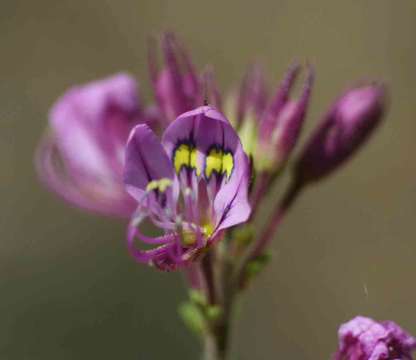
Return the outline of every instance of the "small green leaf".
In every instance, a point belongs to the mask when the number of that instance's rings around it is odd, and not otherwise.
[[[263,254],[258,256],[253,259],[247,264],[246,269],[246,275],[248,279],[250,279],[258,275],[265,267],[269,262],[271,258],[271,254],[269,253],[265,253]]]
[[[221,317],[222,313],[222,308],[217,305],[211,305],[206,308],[206,314],[207,318],[211,321],[216,321]]]
[[[192,288],[189,292],[189,298],[191,302],[202,307],[208,306],[207,305],[207,300],[205,296],[201,291],[193,289]]]
[[[203,315],[200,308],[192,302],[187,302],[180,305],[178,310],[181,317],[185,324],[190,330],[192,332],[198,335],[202,335],[206,330],[207,326]]]
[[[243,248],[247,247],[252,241],[254,238],[255,233],[253,225],[249,224],[241,227],[237,227],[234,231],[233,236],[238,245]]]

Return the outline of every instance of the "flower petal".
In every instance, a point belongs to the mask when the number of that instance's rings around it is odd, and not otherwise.
[[[127,190],[136,200],[141,201],[144,194],[148,191],[148,187],[151,182],[166,179],[174,181],[174,175],[171,163],[164,149],[154,133],[147,125],[142,124],[135,127],[130,134],[126,149],[126,163],[124,173],[124,180]]]
[[[236,165],[235,166],[236,172],[230,181],[221,188],[217,194],[214,203],[214,208],[217,215],[217,231],[242,223],[248,220],[251,212],[251,207],[248,200],[248,189],[250,176],[248,160],[242,149],[238,149],[234,157]]]

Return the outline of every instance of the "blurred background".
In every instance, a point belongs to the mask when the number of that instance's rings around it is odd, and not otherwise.
[[[69,207],[39,184],[33,168],[33,152],[46,125],[48,108],[69,86],[103,77],[121,70],[129,71],[139,79],[143,96],[150,99],[146,59],[146,36],[168,29],[175,31],[191,51],[195,63],[200,66],[210,63],[215,67],[222,90],[237,85],[249,62],[259,59],[266,65],[271,83],[276,84],[292,59],[307,59],[316,66],[317,78],[307,129],[311,129],[337,94],[360,79],[381,79],[389,85],[392,102],[385,123],[367,147],[340,172],[305,192],[285,222],[273,244],[274,260],[247,294],[239,309],[233,332],[233,359],[328,359],[336,347],[338,325],[357,314],[396,321],[415,335],[416,172],[416,40],[416,2],[412,0],[333,1],[329,0],[202,1],[160,0],[42,0],[38,1],[2,0],[0,6],[0,128],[0,228],[0,358],[10,360],[35,359],[198,359],[198,345],[176,316],[177,305],[186,295],[180,275],[163,273],[133,263],[125,248],[123,223],[90,215]],[[284,186],[284,181],[275,190],[276,198]]]

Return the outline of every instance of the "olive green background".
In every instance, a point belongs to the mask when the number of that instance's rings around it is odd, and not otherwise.
[[[118,221],[92,216],[67,206],[39,184],[33,169],[33,152],[46,124],[48,108],[67,87],[126,69],[139,79],[143,96],[149,100],[149,85],[146,64],[146,37],[166,29],[175,31],[186,43],[198,65],[209,63],[215,67],[222,89],[229,89],[239,81],[244,70],[251,61],[259,59],[267,66],[271,83],[276,83],[292,59],[308,60],[316,66],[317,78],[307,129],[314,127],[320,116],[339,92],[360,79],[382,79],[390,86],[391,104],[386,121],[367,148],[340,172],[304,193],[285,222],[273,244],[274,262],[247,293],[239,308],[240,314],[233,327],[233,359],[328,359],[336,347],[336,331],[339,324],[357,314],[366,314],[379,319],[393,319],[416,334],[416,288],[415,284],[416,222],[416,2],[412,0],[335,1],[331,0],[200,1],[150,0],[42,0],[36,1],[2,0],[0,4],[0,218],[0,359],[10,360],[89,359],[198,359],[198,345],[176,316],[176,305],[186,296],[180,274],[164,274],[134,263],[127,254],[124,243],[124,224]],[[284,187],[286,178],[274,191],[268,205],[272,205]]]

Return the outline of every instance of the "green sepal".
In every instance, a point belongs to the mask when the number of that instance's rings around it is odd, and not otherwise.
[[[258,138],[258,130],[257,128],[258,122],[255,115],[252,111],[249,111],[244,120],[243,119],[241,128],[238,131],[243,148],[247,155],[251,155],[256,153],[256,150]]]

